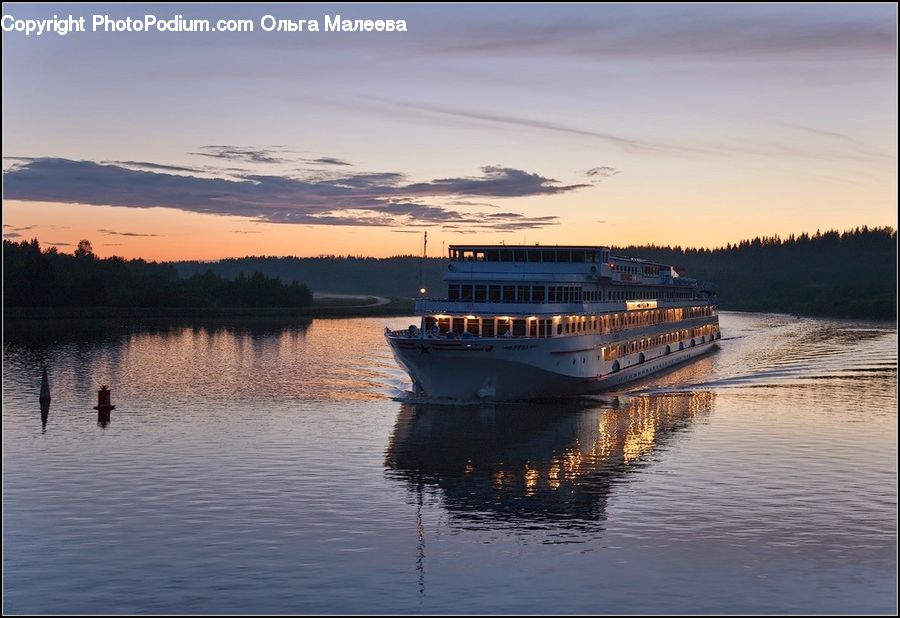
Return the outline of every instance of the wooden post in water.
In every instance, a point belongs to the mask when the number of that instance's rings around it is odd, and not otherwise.
[[[48,376],[46,366],[43,366],[42,371],[42,380],[39,399],[42,404],[45,402],[49,404],[51,399]]]

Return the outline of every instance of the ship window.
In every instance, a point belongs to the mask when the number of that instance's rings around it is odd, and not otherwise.
[[[491,262],[499,262],[499,251],[495,250],[486,250],[486,261]]]
[[[565,333],[569,333],[570,331],[570,325],[568,321],[567,321],[565,325],[565,330],[564,328]]]
[[[489,288],[489,298],[488,298],[490,302],[500,302],[501,298],[501,285],[490,285]]]
[[[562,323],[558,323],[560,324],[557,324],[557,334],[562,334],[562,331],[563,327]]]
[[[423,330],[428,332],[435,326],[437,322],[436,318],[429,316],[425,316],[423,324]]]
[[[448,288],[448,299],[452,301],[458,300],[460,295],[460,285],[450,285]]]
[[[567,262],[565,263],[571,262],[571,251],[567,250],[559,250],[557,253],[557,261],[560,262]]]
[[[542,250],[542,262],[557,262],[556,255],[556,251],[552,250]]]
[[[556,286],[549,286],[548,289],[548,302],[554,303],[557,302],[557,297]]]
[[[513,319],[512,332],[513,336],[520,337],[524,337],[526,334],[526,321],[523,319]]]
[[[532,301],[538,303],[544,303],[544,291],[545,291],[543,286],[533,286],[531,291],[532,297]]]
[[[525,262],[526,260],[526,254],[525,250],[514,250],[514,261],[517,262]]]
[[[513,257],[513,252],[510,250],[500,250],[500,262],[511,262]]]
[[[529,332],[529,336],[534,337],[538,337],[538,320],[528,320]]]
[[[541,262],[541,251],[537,250],[528,250],[527,253],[528,262],[534,262],[538,263]]]
[[[475,288],[474,298],[476,302],[484,302],[486,299],[486,285],[476,285]]]
[[[461,334],[464,330],[464,318],[458,317],[452,318],[452,331],[457,334]]]
[[[441,333],[447,333],[450,329],[450,320],[449,316],[444,318],[438,318],[437,323]]]
[[[585,255],[586,255],[586,261],[590,263],[594,263],[597,261],[596,258],[597,256],[596,251],[587,251]]]
[[[466,331],[475,336],[479,336],[479,324],[480,320],[476,318],[477,319],[468,319],[466,322]]]
[[[471,301],[473,292],[473,285],[461,285],[461,300],[466,301]]]
[[[485,252],[481,250],[476,250],[478,251],[474,251],[475,261],[485,261]]]
[[[462,251],[463,256],[463,260],[470,261],[474,259],[474,252],[470,250],[466,251]]]
[[[515,286],[503,286],[503,302],[508,302],[510,303],[515,301]]]
[[[585,251],[572,251],[572,262],[576,262],[580,263],[585,262]]]
[[[529,294],[530,292],[530,286],[518,286],[517,291],[517,302],[530,302]]]
[[[482,322],[482,337],[495,337],[495,324],[494,319],[484,319]]]

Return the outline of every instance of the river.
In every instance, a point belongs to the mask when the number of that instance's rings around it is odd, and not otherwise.
[[[535,403],[450,407],[409,402],[409,380],[393,361],[382,337],[383,327],[404,328],[411,318],[163,322],[8,322],[5,326],[3,389],[3,601],[5,613],[861,613],[895,613],[897,572],[897,333],[893,324],[802,318],[784,315],[723,313],[720,349],[680,368],[596,397]],[[109,384],[114,409],[106,418],[93,409],[100,384]],[[44,415],[38,403],[42,365],[47,365],[53,401]]]

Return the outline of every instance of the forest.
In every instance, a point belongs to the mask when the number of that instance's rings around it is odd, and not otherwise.
[[[723,310],[778,312],[815,316],[896,319],[897,238],[895,229],[863,227],[844,232],[830,231],[780,237],[763,237],[711,249],[701,249],[651,245],[612,247],[613,253],[654,260],[676,266],[682,275],[714,283]],[[445,296],[442,280],[447,261],[444,257],[423,259],[415,256],[379,258],[332,255],[306,258],[261,256],[206,262],[177,262],[172,264],[183,277],[210,270],[226,278],[233,278],[241,273],[260,272],[289,281],[304,281],[314,290],[340,293],[372,294],[394,297],[414,297],[423,286],[429,296]]]
[[[275,307],[302,306],[312,303],[311,289],[323,292],[413,298],[423,286],[428,296],[443,297],[446,292],[442,279],[447,259],[410,256],[379,258],[346,256],[294,257],[261,256],[226,259],[213,262],[188,261],[164,263],[96,257],[85,240],[73,254],[58,253],[55,247],[42,251],[37,240],[17,242],[4,240],[4,306],[237,307]],[[681,275],[714,283],[722,310],[793,313],[801,315],[896,320],[897,288],[897,236],[894,228],[861,228],[843,232],[831,231],[787,237],[763,237],[711,249],[647,245],[612,247],[612,253],[649,259],[676,266]]]
[[[260,272],[243,272],[233,278],[226,278],[207,270],[182,278],[172,264],[149,262],[139,259],[128,260],[118,257],[100,259],[95,256],[89,241],[83,239],[73,254],[61,253],[54,247],[42,251],[38,240],[15,242],[8,240],[3,241],[3,287],[5,307],[136,307],[207,308],[230,307],[297,307],[312,304],[312,293],[307,286],[296,282],[284,283],[276,277],[267,276]]]

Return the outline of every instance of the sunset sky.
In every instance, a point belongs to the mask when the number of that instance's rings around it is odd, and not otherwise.
[[[896,8],[895,4],[747,5],[296,5],[5,5],[2,12],[18,20],[85,15],[89,31],[37,36],[3,32],[3,238],[33,238],[70,252],[82,237],[91,240],[97,254],[155,259],[211,259],[230,256],[347,254],[383,256],[421,252],[421,232],[429,232],[429,255],[438,255],[442,243],[657,244],[716,246],[754,236],[896,224],[897,145]],[[254,33],[91,32],[92,14],[254,20]],[[297,20],[339,14],[345,19],[404,19],[408,32],[264,32],[259,19],[266,14]]]

